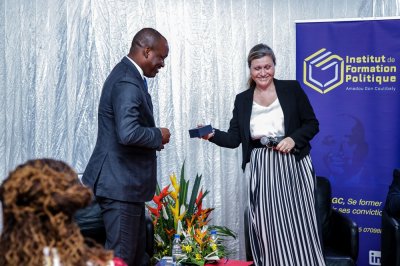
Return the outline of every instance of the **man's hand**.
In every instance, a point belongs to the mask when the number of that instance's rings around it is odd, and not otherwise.
[[[169,143],[170,137],[170,132],[168,128],[160,128],[162,136],[162,145]]]

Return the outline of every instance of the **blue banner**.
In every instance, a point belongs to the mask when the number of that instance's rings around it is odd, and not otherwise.
[[[309,97],[320,123],[320,132],[312,142],[313,149],[311,154],[317,175],[328,177],[332,185],[333,207],[355,221],[359,227],[360,244],[358,265],[380,265],[381,213],[392,177],[392,169],[400,167],[400,47],[400,19],[376,20],[329,21],[319,22],[297,22],[296,27],[296,67],[297,79],[301,84]]]

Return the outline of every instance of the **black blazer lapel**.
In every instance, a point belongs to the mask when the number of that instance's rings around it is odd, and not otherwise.
[[[247,143],[250,139],[250,119],[252,110],[253,98],[254,93],[254,89],[250,89],[248,90],[247,90],[243,98],[242,104],[243,116],[243,134]]]
[[[275,79],[274,78],[274,82],[277,95],[280,104],[284,115],[284,119],[285,135],[287,134],[287,131],[290,124],[291,116],[289,100],[290,102],[290,96],[288,93],[288,91],[279,80]]]

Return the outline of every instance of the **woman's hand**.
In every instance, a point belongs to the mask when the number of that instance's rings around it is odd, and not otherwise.
[[[290,153],[295,146],[295,144],[294,140],[290,137],[287,137],[285,138],[279,142],[275,149],[281,152],[286,153]]]
[[[201,137],[202,139],[207,140],[208,140],[213,137],[215,133],[213,129],[213,131],[207,135]],[[201,124],[199,124],[198,123],[197,128],[203,127],[205,125]]]

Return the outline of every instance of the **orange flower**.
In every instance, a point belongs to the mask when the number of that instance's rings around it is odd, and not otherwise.
[[[193,224],[194,221],[196,217],[194,214],[189,221],[188,217],[187,219],[186,217],[187,231],[189,232],[191,231]]]
[[[165,228],[164,229],[167,234],[169,239],[172,238],[172,237],[176,232],[177,231],[173,228],[169,230],[170,229]]]
[[[215,209],[213,208],[206,208],[208,209],[201,210],[200,214],[198,216],[198,223],[200,227],[201,227],[208,224],[209,221],[207,220],[209,215],[210,215],[210,213]]]
[[[202,232],[203,231],[199,229],[195,229],[195,233],[194,237],[195,241],[199,244],[201,249],[202,249],[205,243],[204,241],[203,241],[205,237],[207,234],[207,230],[205,230]]]

